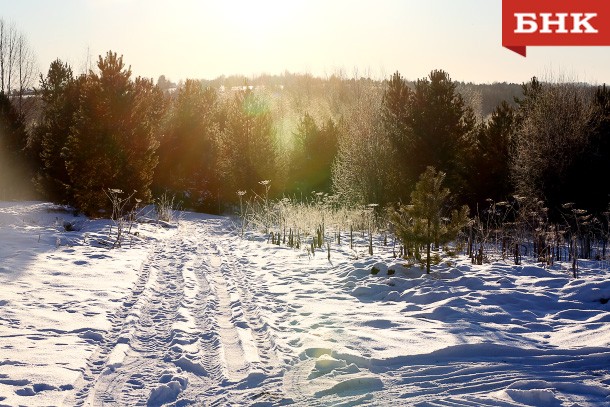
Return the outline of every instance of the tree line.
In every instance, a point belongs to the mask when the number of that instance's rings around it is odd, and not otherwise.
[[[610,100],[608,88],[576,83],[542,82],[535,78],[521,86],[518,96],[505,98],[486,116],[482,117],[481,94],[452,79],[446,71],[436,69],[427,76],[410,83],[397,72],[384,81],[334,76],[324,79],[303,75],[286,75],[283,82],[272,76],[232,86],[211,86],[210,81],[188,80],[171,89],[165,76],[156,85],[152,80],[133,76],[120,55],[110,52],[98,59],[96,69],[77,76],[68,64],[56,59],[40,79],[36,98],[39,108],[33,119],[27,120],[7,91],[0,92],[0,145],[3,198],[18,197],[23,178],[31,181],[42,198],[72,205],[88,215],[99,215],[109,208],[104,189],[122,189],[145,203],[167,190],[190,209],[223,213],[238,201],[237,192],[261,193],[260,180],[271,180],[270,196],[310,197],[313,192],[334,193],[345,205],[408,203],[419,177],[430,166],[446,174],[445,184],[452,192],[452,205],[468,204],[472,213],[520,195],[543,201],[553,217],[561,217],[561,206],[567,202],[598,215],[607,209],[609,188],[598,177],[607,172],[609,163]]]

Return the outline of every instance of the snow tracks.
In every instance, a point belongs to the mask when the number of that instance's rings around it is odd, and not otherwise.
[[[66,404],[79,406],[170,405],[249,405],[256,401],[280,402],[282,381],[279,369],[277,352],[272,333],[262,317],[246,275],[225,252],[223,239],[231,239],[224,229],[227,220],[211,218],[203,220],[183,221],[177,234],[154,248],[140,271],[139,278],[130,295],[112,317],[112,329],[101,338],[99,346],[89,359],[80,381],[76,385],[74,399],[66,400]]]

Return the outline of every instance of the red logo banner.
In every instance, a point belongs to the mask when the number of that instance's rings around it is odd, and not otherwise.
[[[610,1],[606,0],[502,0],[502,35],[503,46],[521,55],[526,57],[526,46],[610,46]]]

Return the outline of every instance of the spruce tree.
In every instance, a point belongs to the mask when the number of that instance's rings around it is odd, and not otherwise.
[[[383,97],[382,109],[381,113],[383,126],[392,145],[394,154],[392,165],[397,167],[400,188],[401,192],[397,195],[399,199],[406,202],[408,199],[408,192],[414,180],[409,167],[411,161],[406,158],[410,155],[412,147],[412,140],[410,116],[411,111],[410,106],[413,96],[413,92],[409,87],[405,79],[396,71],[388,82]]]
[[[300,192],[307,197],[312,191],[323,192],[331,192],[332,165],[338,149],[339,127],[330,118],[320,127],[312,116],[306,113],[301,119],[295,133],[295,147],[291,162],[290,186],[293,192]]]
[[[478,125],[475,132],[474,143],[467,147],[467,158],[465,165],[468,170],[467,181],[467,192],[464,197],[473,209],[488,199],[497,202],[507,199],[513,190],[510,175],[510,157],[515,128],[515,111],[506,102],[502,102],[493,112],[489,120]]]
[[[219,160],[219,168],[224,189],[223,193],[224,197],[228,202],[235,201],[237,190],[260,191],[259,181],[273,179],[277,177],[275,132],[269,107],[261,97],[255,94],[253,90],[248,88],[244,91],[239,91],[228,101],[226,121],[221,132],[221,146]]]

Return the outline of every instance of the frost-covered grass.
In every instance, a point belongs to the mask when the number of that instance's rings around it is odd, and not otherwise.
[[[373,248],[373,244],[386,246],[392,242],[388,243],[389,227],[386,220],[376,210],[376,205],[358,206],[351,206],[343,205],[336,197],[320,193],[312,195],[311,199],[300,200],[292,198],[285,198],[277,200],[268,200],[260,195],[247,200],[243,199],[240,205],[237,227],[242,235],[248,232],[255,235],[261,233],[266,234],[269,240],[273,241],[279,236],[279,244],[305,250],[309,250],[310,254],[315,254],[310,250],[313,242],[314,250],[321,249],[331,252],[337,246],[348,245],[352,251],[360,242],[359,236],[368,239],[365,244],[369,253]]]

